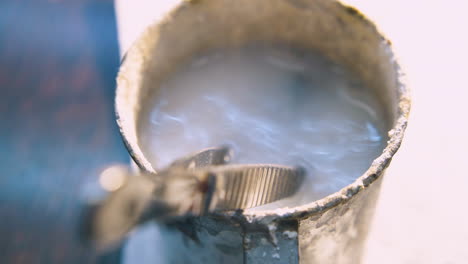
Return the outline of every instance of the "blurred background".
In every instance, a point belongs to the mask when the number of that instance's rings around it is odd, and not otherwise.
[[[83,248],[76,237],[79,209],[79,199],[84,183],[94,180],[101,169],[113,162],[128,162],[128,157],[118,134],[113,112],[114,81],[119,65],[119,52],[113,1],[48,1],[44,0],[24,1],[0,0],[0,196],[0,263],[95,263],[102,260],[91,251]],[[111,260],[107,263],[117,263]]]
[[[101,170],[110,164],[129,160],[115,124],[113,110],[114,83],[120,57],[148,23],[158,18],[180,0],[78,0],[33,0],[26,1],[0,0],[0,263],[117,263],[126,250],[117,250],[106,256],[99,257],[91,250],[83,247],[76,236],[76,229],[80,207],[79,198],[87,183],[94,181]],[[467,108],[468,40],[466,33],[468,6],[464,0],[435,1],[346,0],[374,21],[391,40],[406,72],[413,95],[413,109],[405,141],[390,167],[385,177],[375,219],[368,242],[365,263],[466,263],[468,259],[468,220],[466,191],[468,186],[468,174],[465,170],[468,128]],[[150,256],[145,263],[151,263]]]

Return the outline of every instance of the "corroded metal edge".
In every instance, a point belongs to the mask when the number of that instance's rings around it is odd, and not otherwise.
[[[314,202],[292,208],[281,208],[273,210],[268,210],[244,213],[245,221],[250,223],[255,222],[262,222],[269,223],[274,217],[275,221],[306,218],[324,212],[336,206],[349,200],[380,177],[382,176],[385,170],[390,164],[393,157],[400,147],[404,137],[404,133],[407,127],[411,106],[411,99],[410,90],[407,85],[406,75],[399,64],[397,57],[390,41],[378,28],[374,23],[357,9],[340,1],[336,1],[340,8],[344,8],[347,12],[366,23],[378,35],[382,38],[382,44],[388,49],[389,57],[392,61],[394,70],[397,74],[397,84],[399,97],[397,102],[398,108],[395,125],[389,130],[387,145],[380,156],[374,160],[368,170],[351,184],[343,188],[339,191]]]
[[[286,221],[292,219],[297,219],[306,218],[326,211],[353,198],[358,193],[367,187],[378,178],[382,176],[383,172],[389,165],[393,156],[399,148],[402,142],[407,124],[411,106],[410,92],[407,86],[405,75],[402,71],[390,42],[371,20],[354,8],[339,1],[335,1],[338,6],[357,18],[365,22],[377,35],[381,36],[383,45],[388,49],[389,57],[392,60],[394,69],[397,74],[398,97],[398,110],[395,124],[390,131],[388,143],[381,155],[374,160],[372,164],[366,172],[351,184],[343,188],[339,191],[321,199],[304,205],[291,208],[281,208],[273,210],[269,210],[241,213],[237,212],[215,213],[219,217],[231,219],[243,224],[268,224],[274,221]],[[135,162],[142,170],[153,173],[157,173],[148,161],[143,158],[137,142],[130,142],[124,131],[122,124],[122,118],[119,112],[119,103],[116,97],[115,109],[118,127],[127,148],[131,156]],[[154,22],[150,27],[167,23],[170,19],[172,15],[180,9],[186,8],[193,3],[183,1],[179,4],[162,19]],[[121,69],[119,71],[119,78],[122,74],[129,65],[123,60]],[[144,39],[149,38],[150,29],[148,28],[144,32],[139,39]],[[133,45],[127,54],[137,53],[138,46]],[[118,84],[116,94],[120,91]]]

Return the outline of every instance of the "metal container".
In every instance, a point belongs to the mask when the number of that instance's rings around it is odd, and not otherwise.
[[[376,158],[367,171],[353,183],[339,191],[315,202],[295,207],[249,213],[237,211],[186,220],[182,223],[174,223],[175,229],[168,226],[161,226],[164,242],[160,247],[165,247],[166,263],[359,263],[378,195],[384,171],[401,144],[410,108],[410,98],[399,67],[392,52],[391,45],[378,31],[373,23],[355,9],[333,0],[201,0],[197,1],[183,1],[161,20],[149,27],[128,51],[119,72],[116,100],[117,121],[131,156],[141,170],[155,172],[153,166],[144,156],[138,142],[138,123],[142,110],[148,99],[157,96],[159,83],[195,54],[222,47],[240,47],[253,42],[279,43],[317,51],[346,68],[362,80],[377,97],[386,117],[384,121],[389,132],[387,145],[382,154]]]

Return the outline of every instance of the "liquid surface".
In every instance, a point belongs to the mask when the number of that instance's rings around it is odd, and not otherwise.
[[[139,126],[140,146],[155,168],[162,168],[178,158],[203,148],[227,144],[233,147],[234,157],[231,163],[273,163],[287,165],[300,165],[306,169],[307,176],[302,188],[296,196],[262,207],[295,206],[310,202],[337,191],[349,184],[365,172],[375,158],[380,155],[385,143],[382,113],[376,101],[358,81],[354,80],[340,67],[317,55],[299,53],[284,49],[251,47],[235,51],[219,51],[197,57],[161,85],[159,94],[148,108]]]

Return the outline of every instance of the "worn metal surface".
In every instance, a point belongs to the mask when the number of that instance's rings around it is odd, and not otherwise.
[[[366,84],[369,93],[375,94],[387,116],[383,121],[389,131],[388,144],[381,155],[377,157],[366,172],[353,183],[339,191],[315,202],[290,208],[260,211],[235,211],[194,219],[184,224],[185,235],[172,231],[168,232],[166,250],[175,250],[176,254],[168,254],[167,263],[218,263],[222,261],[228,263],[295,263],[359,263],[363,245],[372,216],[383,173],[401,144],[410,108],[410,98],[402,78],[402,74],[392,52],[390,44],[377,30],[374,25],[354,8],[345,6],[336,1],[323,0],[204,0],[181,3],[163,20],[149,27],[128,53],[119,73],[116,101],[118,123],[132,157],[142,170],[154,172],[158,164],[151,164],[145,157],[138,144],[138,121],[144,110],[146,100],[158,95],[158,84],[193,55],[213,48],[228,47],[238,47],[254,42],[279,44],[317,51],[336,62],[346,67]],[[231,246],[224,245],[227,240]]]

